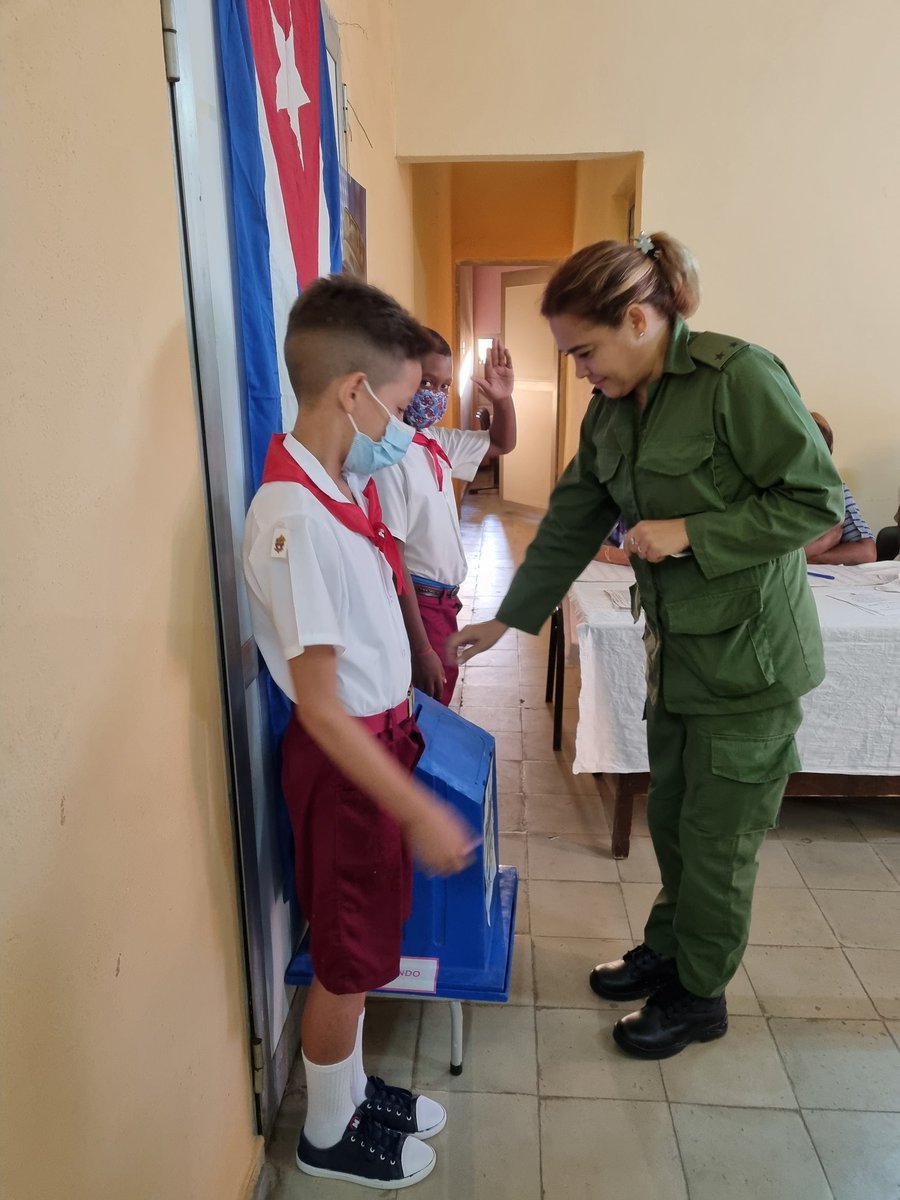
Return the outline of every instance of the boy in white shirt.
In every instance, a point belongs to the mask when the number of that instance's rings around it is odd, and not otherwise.
[[[458,591],[468,573],[452,479],[471,481],[483,461],[510,452],[516,445],[516,420],[512,396],[514,376],[510,352],[495,338],[485,364],[484,380],[473,380],[494,408],[490,431],[440,428],[437,424],[446,410],[453,365],[450,346],[438,332],[428,329],[432,344],[421,360],[423,381],[403,416],[416,432],[406,457],[397,465],[379,473],[376,482],[385,520],[401,549],[408,591],[399,598],[411,650],[413,683],[424,692],[449,706],[458,675],[458,666],[446,659],[446,639],[457,630]]]
[[[309,1105],[296,1162],[305,1173],[390,1189],[408,1186],[431,1173],[435,1152],[423,1141],[442,1130],[447,1116],[439,1104],[366,1076],[361,1060],[365,994],[398,976],[402,930],[411,901],[411,854],[434,873],[451,874],[468,865],[474,838],[452,811],[416,784],[410,774],[424,746],[411,714],[409,651],[396,592],[403,584],[399,555],[381,515],[371,473],[404,455],[413,432],[399,419],[419,385],[424,334],[417,322],[388,296],[355,280],[337,276],[315,282],[299,297],[290,314],[283,352],[300,409],[293,434],[273,436],[260,488],[247,512],[244,564],[256,640],[274,679],[296,704],[282,747],[282,782],[294,836],[297,892],[309,924],[315,977],[305,1004],[302,1039]]]

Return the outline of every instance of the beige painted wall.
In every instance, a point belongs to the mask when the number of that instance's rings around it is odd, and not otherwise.
[[[351,173],[367,190],[367,249],[369,282],[386,290],[408,307],[414,304],[414,265],[412,176],[409,166],[398,163],[395,154],[395,116],[393,67],[392,0],[326,0],[340,28],[342,68],[350,102],[348,164]]]
[[[885,523],[896,509],[900,456],[892,350],[895,342],[898,251],[893,237],[900,180],[896,119],[900,104],[896,49],[900,41],[900,8],[894,0],[871,0],[854,5],[831,0],[762,0],[751,6],[699,0],[686,4],[649,0],[638,11],[625,0],[565,0],[553,5],[524,5],[514,0],[396,0],[398,151],[404,159],[536,156],[644,151],[643,225],[671,230],[695,250],[703,271],[705,301],[694,323],[760,341],[785,358],[810,406],[828,414],[836,431],[836,459],[873,525]],[[440,46],[441,62],[479,82],[477,87],[433,87],[433,58],[420,49]]]
[[[0,152],[4,181],[0,194],[3,395],[2,480],[2,838],[0,842],[0,1042],[0,1193],[9,1200],[212,1200],[241,1198],[257,1158],[246,1055],[247,1032],[198,433],[188,359],[176,205],[158,4],[55,5],[26,0],[0,9]]]

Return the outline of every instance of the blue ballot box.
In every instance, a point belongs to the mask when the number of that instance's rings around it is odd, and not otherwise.
[[[426,750],[415,772],[420,781],[459,813],[480,840],[472,866],[450,878],[431,878],[418,869],[414,875],[412,912],[404,930],[400,975],[380,992],[445,998],[503,1002],[508,1000],[512,962],[518,882],[517,870],[499,865],[495,744],[494,737],[441,704],[415,692],[415,716],[426,742]],[[313,974],[306,939],[289,965],[285,977],[288,984],[308,984]]]

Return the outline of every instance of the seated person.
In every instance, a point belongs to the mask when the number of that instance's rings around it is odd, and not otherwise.
[[[895,525],[886,527],[879,531],[876,541],[876,556],[878,561],[887,561],[900,559],[900,507],[894,517]]]
[[[619,565],[630,566],[629,556],[623,549],[627,528],[624,518],[621,515],[612,530],[601,546],[594,558],[597,561]]]
[[[849,488],[844,484],[845,515],[843,521],[808,545],[806,549],[807,561],[811,564],[833,564],[852,565],[876,561],[876,545],[870,528],[862,516]],[[812,415],[829,450],[833,454],[833,434],[827,419],[814,411]]]

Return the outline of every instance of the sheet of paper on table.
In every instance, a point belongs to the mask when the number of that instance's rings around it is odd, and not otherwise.
[[[900,569],[886,564],[867,564],[855,566],[820,564],[811,564],[807,572],[809,585],[814,588],[843,589],[853,589],[874,587],[900,580]]]
[[[882,590],[878,588],[872,588],[865,591],[836,590],[830,593],[833,598],[874,615],[879,616],[900,619],[900,590]]]
[[[634,572],[630,566],[603,563],[596,561],[591,561],[578,578],[576,582],[581,583],[592,583],[613,584],[628,587],[635,581]]]

